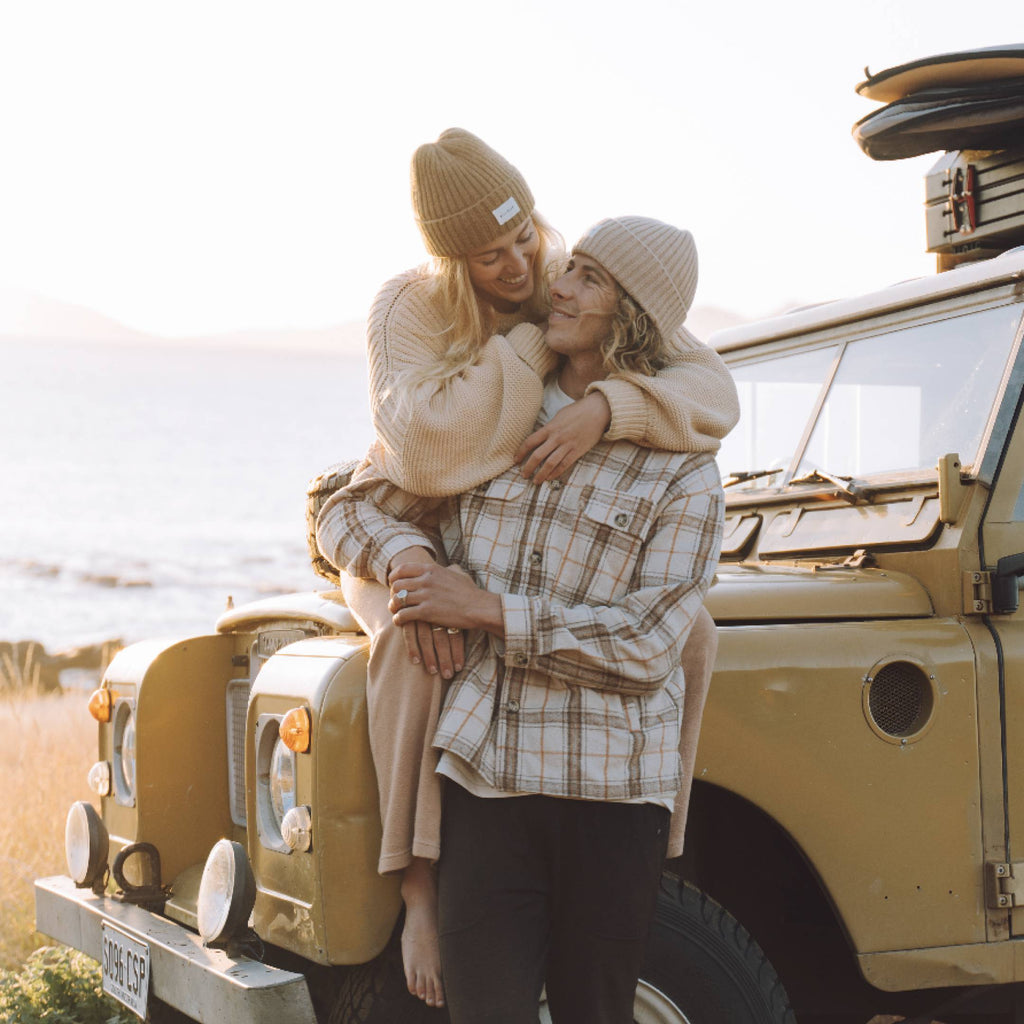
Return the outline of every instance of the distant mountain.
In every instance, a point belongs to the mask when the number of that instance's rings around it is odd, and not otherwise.
[[[265,350],[334,352],[344,354],[362,354],[365,350],[365,324],[361,322],[352,322],[331,327],[316,329],[265,329],[171,338],[160,338],[159,341],[180,344]]]
[[[268,329],[170,337],[138,331],[87,307],[15,289],[0,288],[0,343],[29,338],[80,341],[96,341],[129,344],[181,344],[269,350],[305,350],[347,352],[363,352],[365,344],[365,323],[355,322],[322,329]]]
[[[343,353],[362,353],[365,349],[365,323],[351,322],[318,329],[264,329],[172,337],[155,335],[133,329],[87,307],[14,289],[0,288],[0,344],[26,338],[113,342],[125,344],[169,344],[288,351],[313,351]],[[744,318],[726,310],[711,306],[694,308],[688,316],[687,327],[705,342],[715,331],[745,322]]]
[[[14,289],[0,288],[0,337],[26,337],[74,340],[93,340],[144,341],[148,336],[84,306],[44,297],[34,293]]]

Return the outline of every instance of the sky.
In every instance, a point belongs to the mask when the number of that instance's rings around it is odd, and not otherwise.
[[[527,176],[540,209],[570,242],[594,221],[608,215],[643,214],[692,229],[702,258],[696,305],[717,306],[751,319],[797,304],[855,294],[933,271],[924,240],[923,177],[938,154],[888,163],[870,161],[851,140],[850,126],[878,106],[855,94],[866,65],[875,71],[941,52],[1024,41],[1024,6],[1010,0],[988,0],[983,17],[970,17],[962,0],[794,0],[693,3],[688,0],[518,0],[397,0],[264,2],[260,0],[0,0],[0,285],[87,306],[134,328],[167,336],[247,329],[314,328],[361,320],[384,280],[425,258],[409,202],[408,166],[412,150],[454,124],[472,130],[508,158]]]

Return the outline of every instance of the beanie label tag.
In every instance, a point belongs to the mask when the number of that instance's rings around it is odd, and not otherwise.
[[[503,225],[515,216],[520,213],[520,206],[514,197],[509,197],[506,201],[492,211],[492,213],[499,225]]]

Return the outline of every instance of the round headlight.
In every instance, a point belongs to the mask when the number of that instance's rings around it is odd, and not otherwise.
[[[86,801],[78,801],[71,806],[67,817],[65,833],[65,851],[69,874],[77,887],[91,887],[102,875],[106,868],[109,849],[109,836],[106,827],[93,806]]]
[[[246,926],[255,901],[255,882],[245,849],[240,843],[221,838],[212,848],[203,870],[197,900],[197,926],[205,945],[224,943]]]
[[[280,733],[280,716],[268,714],[259,716],[256,731],[256,791],[257,833],[262,846],[288,855],[292,850],[284,838],[283,827],[286,816],[297,806],[297,755],[287,747]]]
[[[118,802],[130,806],[134,804],[136,783],[136,723],[132,701],[120,698],[115,705],[113,738],[114,754],[113,760],[114,770],[115,796]]]
[[[121,759],[121,771],[129,792],[134,794],[136,777],[136,727],[134,714],[129,711],[122,738],[120,755]]]
[[[285,815],[296,806],[295,767],[295,754],[287,748],[279,736],[274,745],[269,770],[269,786],[272,808],[279,832]]]

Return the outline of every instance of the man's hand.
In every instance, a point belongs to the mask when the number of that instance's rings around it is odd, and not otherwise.
[[[440,673],[444,679],[449,679],[462,668],[464,661],[464,638],[461,630],[450,633],[442,626],[419,620],[401,626],[408,655],[413,664],[422,664],[430,674]],[[405,549],[391,560],[391,573],[398,564],[410,568],[422,568],[436,565],[435,557],[426,549],[418,546]]]
[[[450,632],[444,627],[431,624],[425,621],[412,621],[401,626],[408,655],[413,664],[423,663],[424,667],[431,674],[440,673],[444,679],[451,679],[464,665],[464,633],[458,629]]]
[[[479,587],[466,572],[456,566],[426,566],[419,564],[398,564],[396,560],[389,576],[391,595],[389,606],[395,624],[404,627],[411,623],[426,623],[445,626],[446,636],[448,629],[482,629],[499,636],[505,635],[500,597]]]
[[[533,479],[537,484],[558,477],[601,440],[611,421],[611,410],[602,392],[595,391],[560,410],[549,422],[527,437],[514,456],[515,462],[519,463],[526,459],[521,468],[522,475]]]

